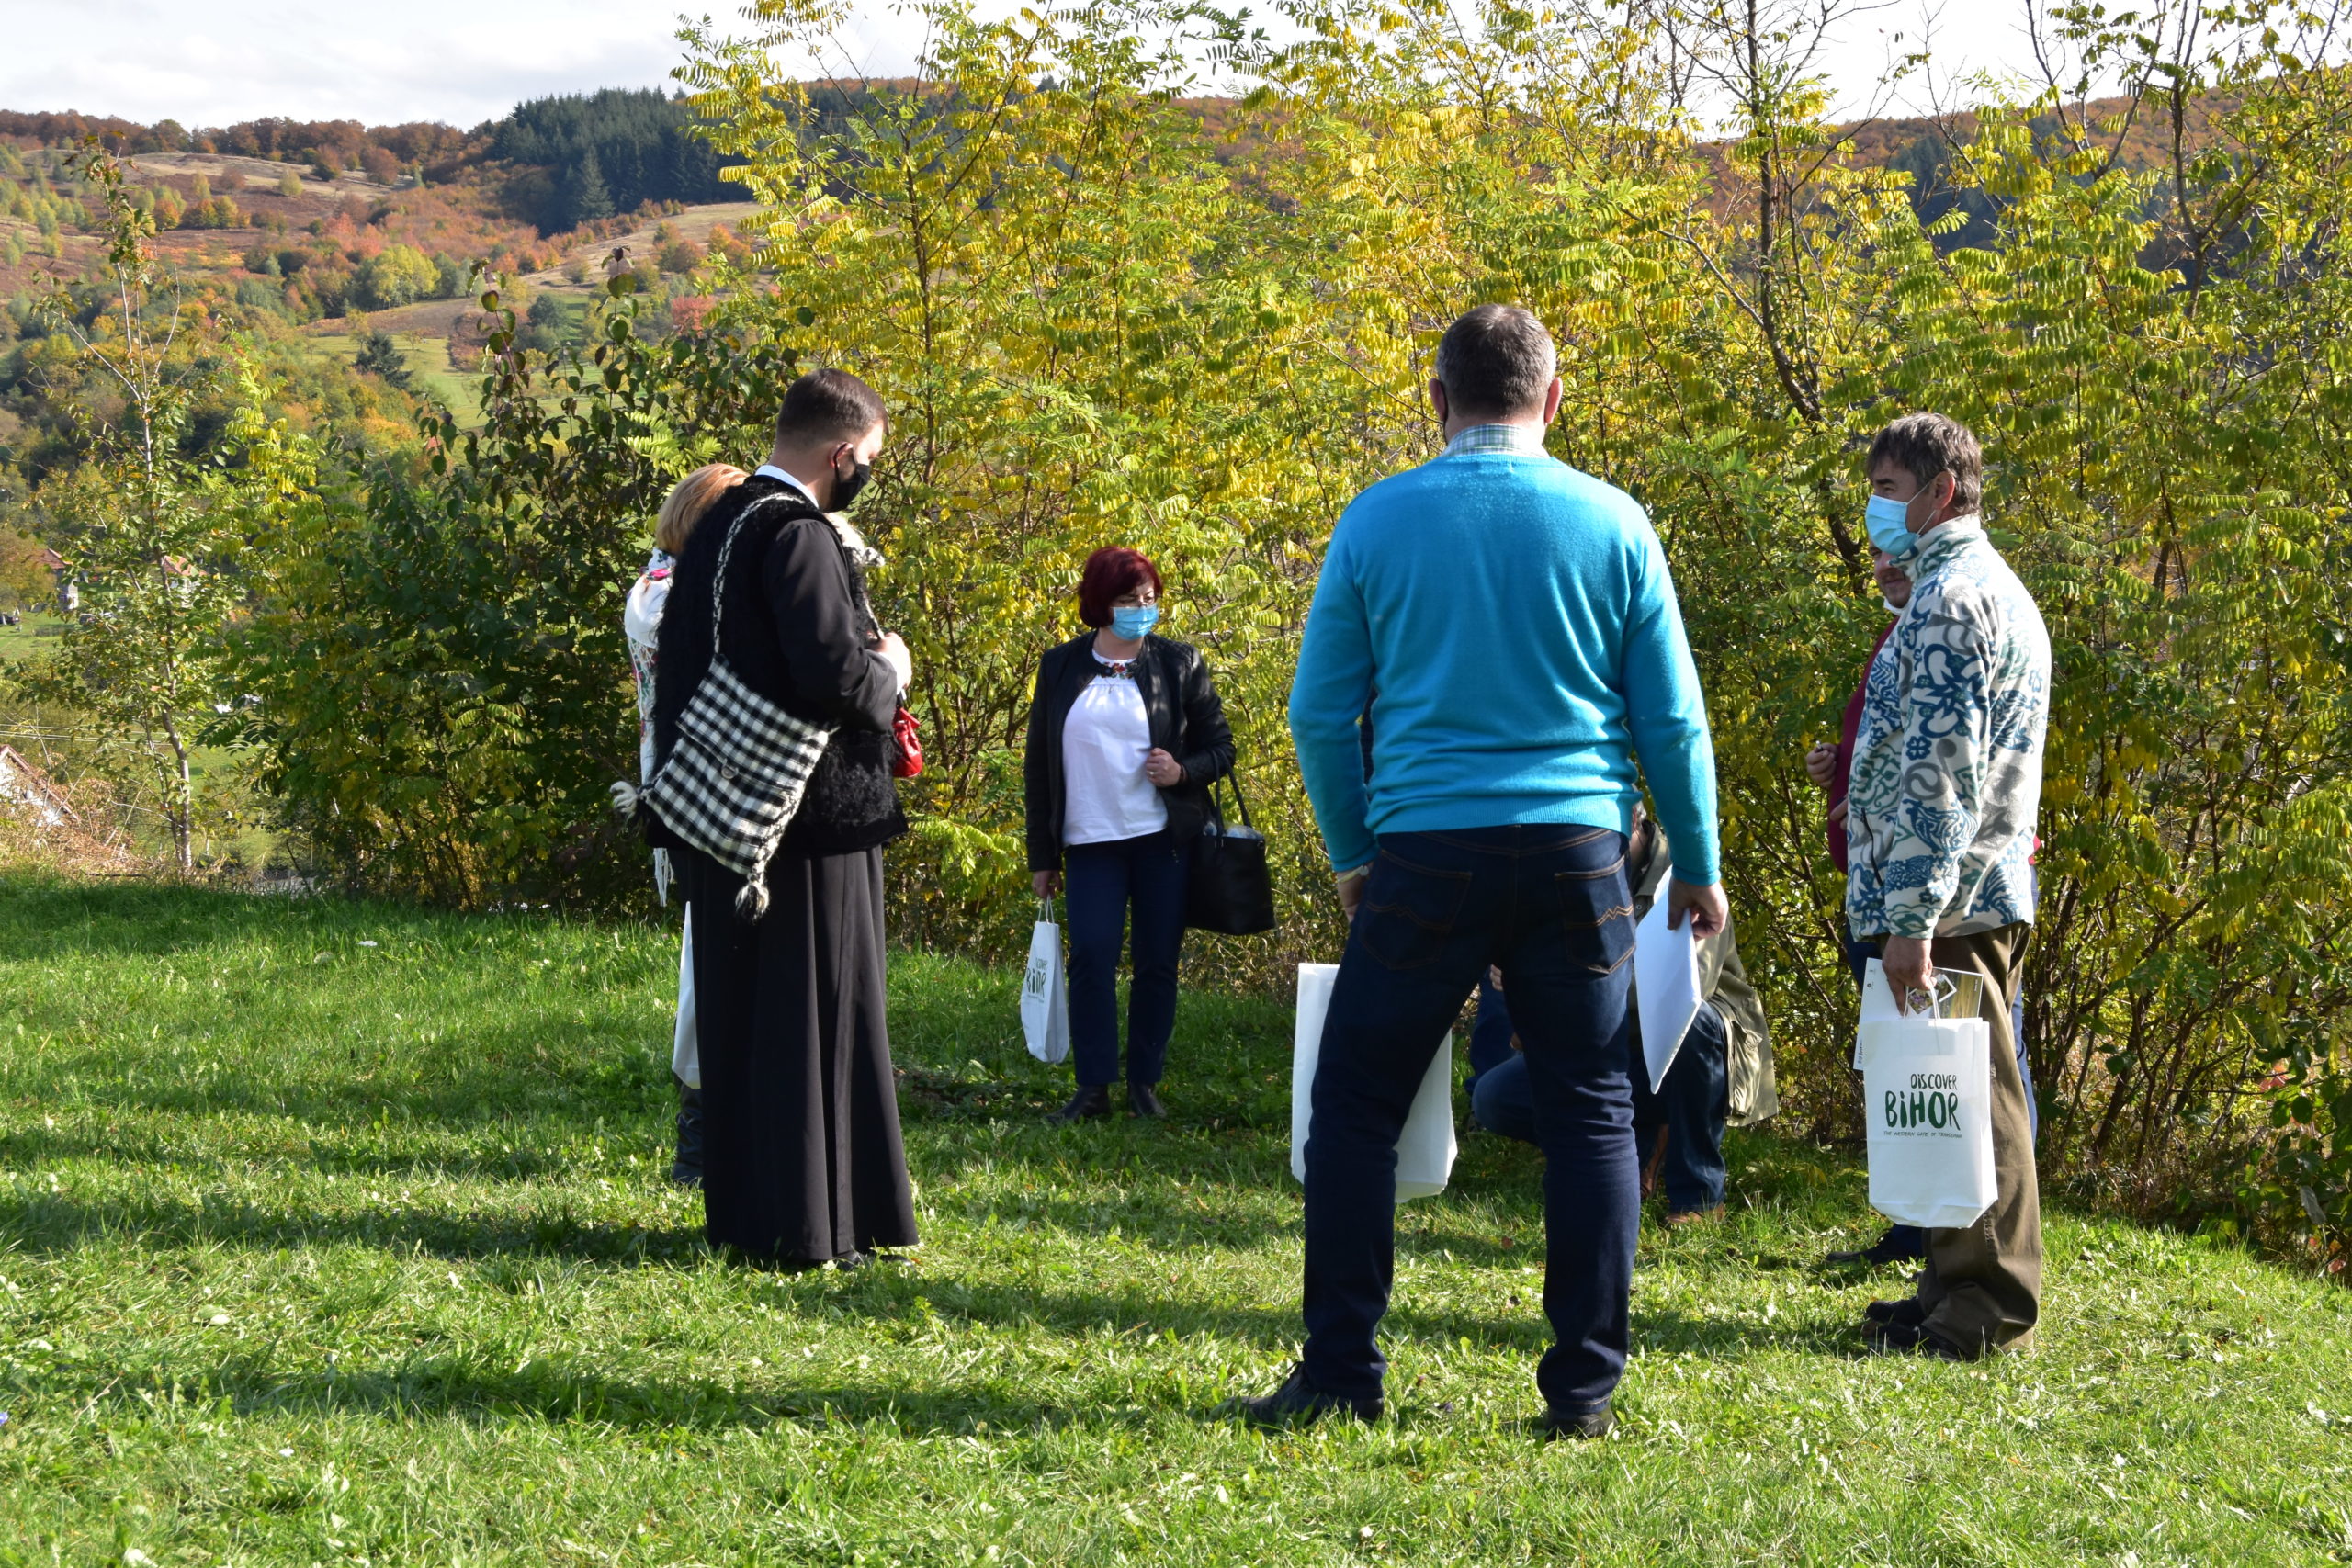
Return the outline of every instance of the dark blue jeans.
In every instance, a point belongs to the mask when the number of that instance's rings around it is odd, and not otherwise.
[[[1556,1339],[1539,1369],[1538,1383],[1555,1411],[1580,1413],[1609,1398],[1623,1374],[1639,1207],[1627,1064],[1633,928],[1622,833],[1577,826],[1531,825],[1384,836],[1347,942],[1321,1041],[1306,1156],[1305,1353],[1306,1372],[1317,1388],[1348,1398],[1377,1394],[1385,1367],[1374,1337],[1394,1281],[1396,1142],[1438,1043],[1487,965],[1498,964],[1518,1010],[1538,1144],[1544,1151],[1547,1243],[1544,1306]]]
[[[1126,1080],[1131,1084],[1158,1085],[1162,1076],[1177,1006],[1178,975],[1191,848],[1164,831],[1130,840],[1066,847],[1064,851],[1069,1028],[1076,1080],[1082,1086],[1107,1086],[1119,1078],[1120,1053],[1116,990],[1117,969],[1132,921],[1133,972],[1129,1000]]]
[[[1651,1093],[1642,1053],[1637,1010],[1629,1029],[1634,1129],[1638,1149],[1646,1156],[1663,1129],[1667,1136],[1659,1179],[1671,1212],[1706,1211],[1723,1202],[1727,1177],[1722,1145],[1727,1115],[1727,1032],[1716,1009],[1705,1003],[1695,1017],[1657,1093]],[[1535,1143],[1532,1088],[1524,1061],[1516,1055],[1481,1076],[1472,1092],[1473,1117],[1486,1130],[1525,1142]]]

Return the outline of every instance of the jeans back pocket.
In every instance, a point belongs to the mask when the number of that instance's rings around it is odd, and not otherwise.
[[[1473,879],[1470,872],[1431,867],[1407,861],[1383,848],[1369,873],[1363,905],[1354,923],[1354,933],[1374,958],[1391,969],[1417,968],[1434,960],[1454,931]]]

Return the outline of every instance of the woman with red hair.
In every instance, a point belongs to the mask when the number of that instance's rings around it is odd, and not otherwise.
[[[1150,1118],[1166,1114],[1157,1093],[1174,1020],[1187,881],[1193,842],[1209,820],[1209,785],[1232,769],[1235,747],[1205,661],[1195,648],[1152,635],[1160,612],[1161,578],[1150,560],[1136,550],[1113,547],[1089,557],[1079,589],[1080,616],[1091,630],[1043,655],[1027,728],[1025,792],[1029,865],[1040,899],[1065,886],[1069,1027],[1078,1092],[1054,1117],[1064,1123],[1111,1113],[1109,1085],[1121,1075],[1115,973],[1131,924],[1133,957],[1125,1075],[1130,1112]]]

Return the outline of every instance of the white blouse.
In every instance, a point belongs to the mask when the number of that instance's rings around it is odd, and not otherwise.
[[[1079,694],[1065,721],[1062,749],[1065,792],[1063,842],[1068,846],[1108,842],[1147,836],[1165,829],[1168,818],[1166,805],[1143,771],[1151,746],[1146,706],[1135,681],[1110,674],[1108,662],[1095,656],[1104,670]]]

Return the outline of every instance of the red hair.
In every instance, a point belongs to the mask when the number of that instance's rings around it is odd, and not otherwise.
[[[1105,547],[1091,554],[1084,567],[1078,595],[1080,619],[1087,626],[1099,628],[1108,626],[1113,618],[1112,602],[1148,584],[1156,597],[1161,591],[1161,579],[1154,564],[1139,551],[1121,547]]]

